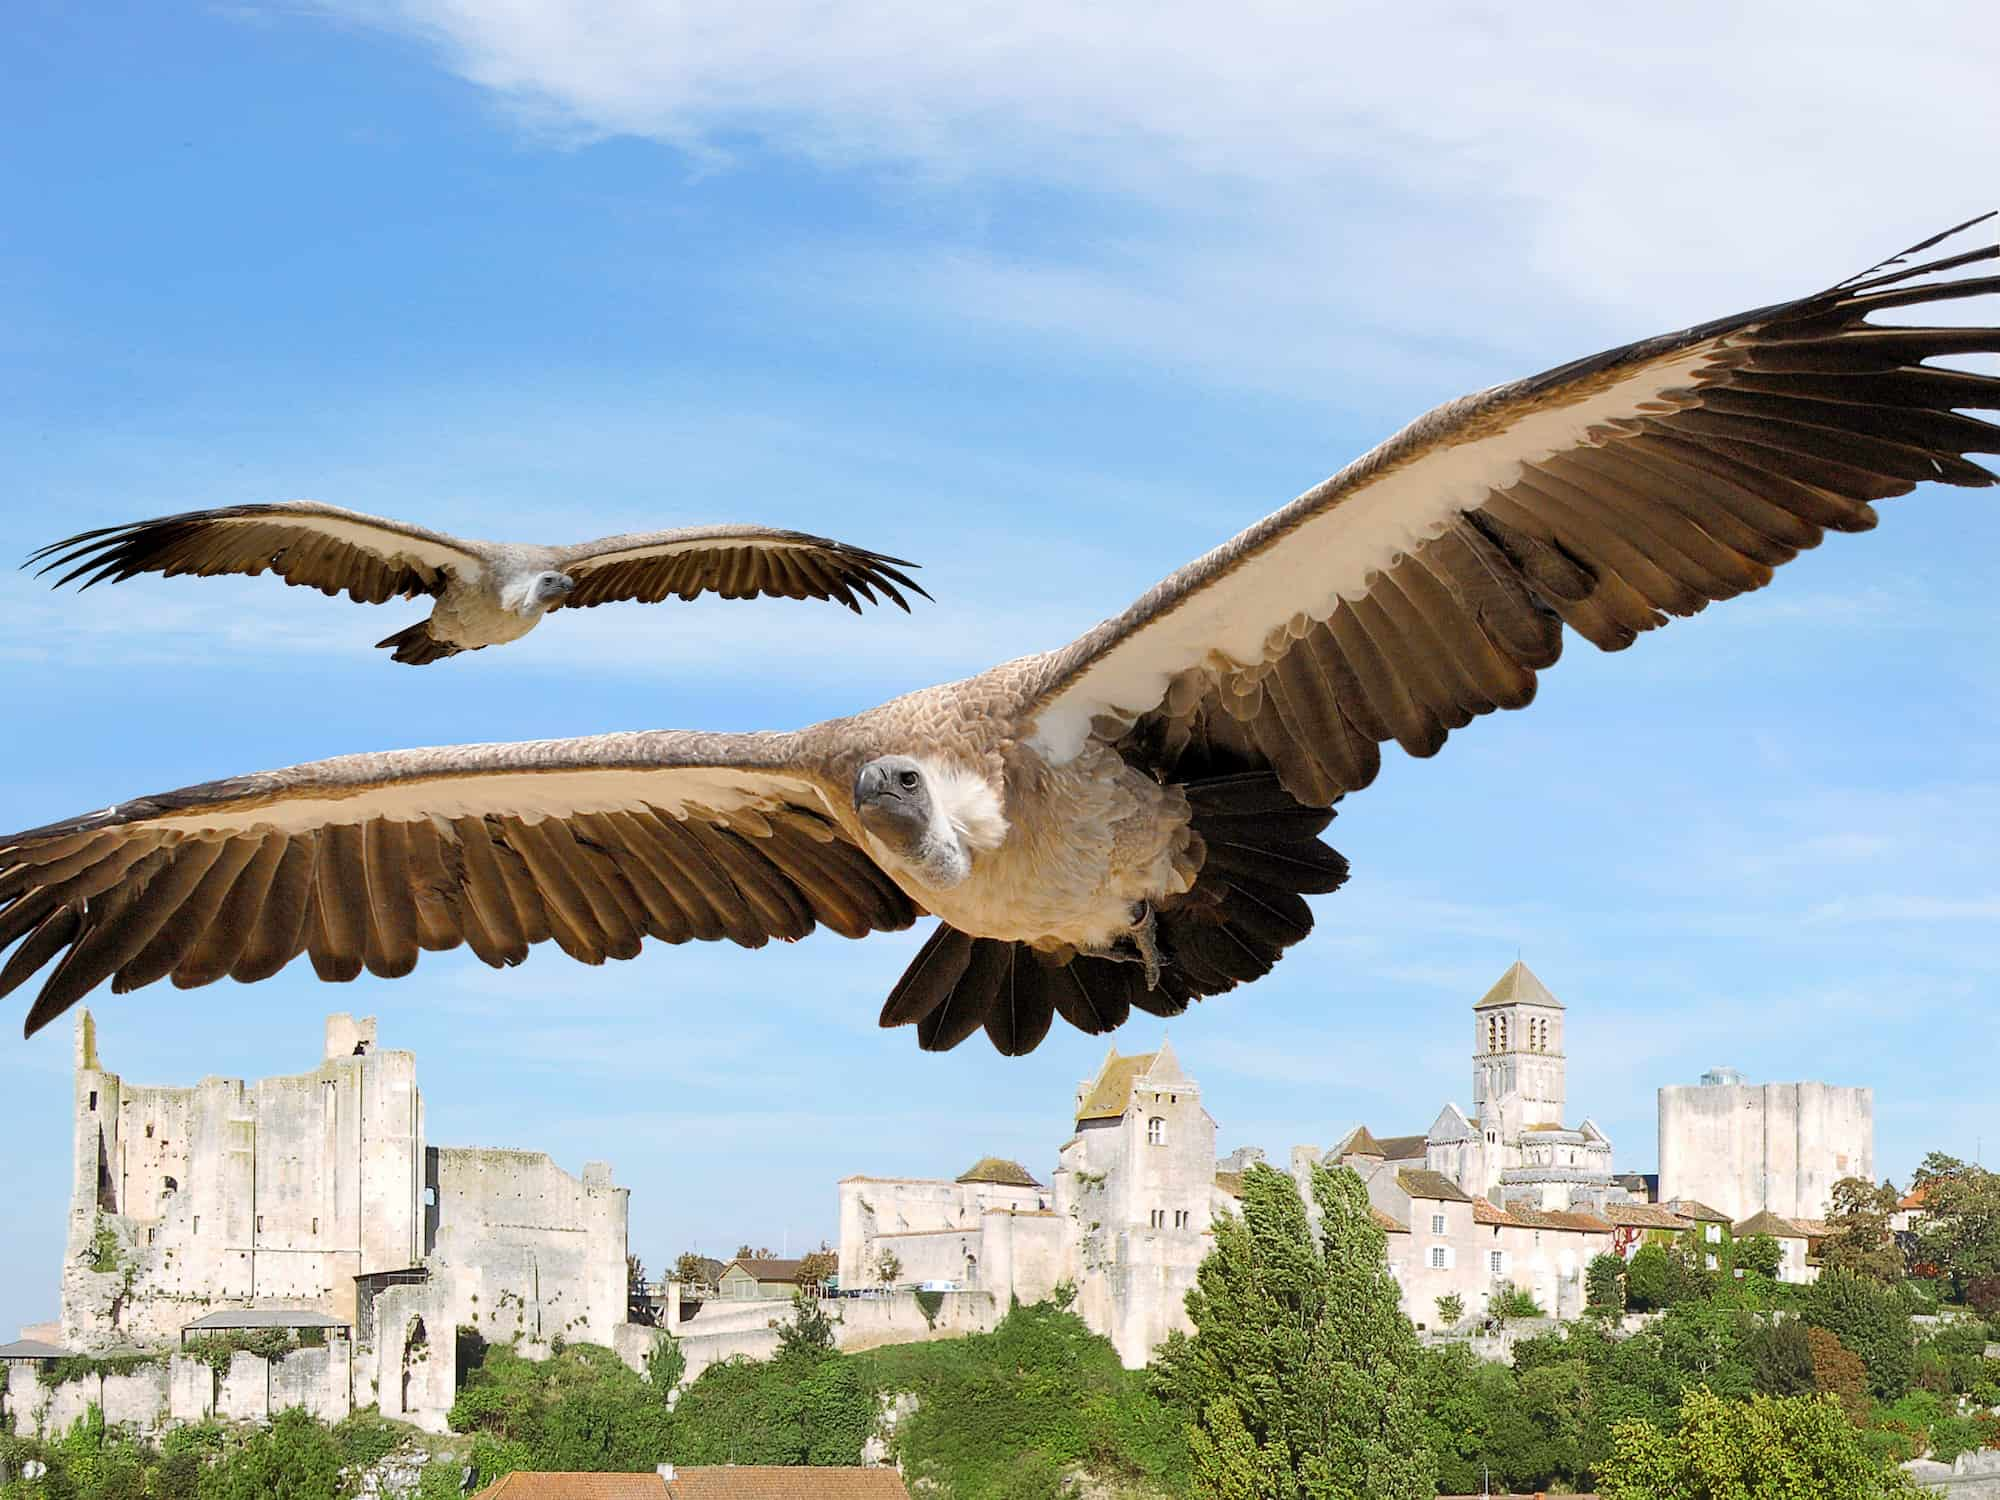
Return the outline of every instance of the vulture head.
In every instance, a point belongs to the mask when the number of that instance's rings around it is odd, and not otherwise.
[[[565,573],[550,570],[538,573],[531,581],[527,596],[527,610],[540,611],[567,597],[576,587],[575,579]]]
[[[961,883],[970,872],[970,855],[960,835],[942,809],[933,778],[919,760],[905,755],[887,755],[864,764],[857,775],[854,788],[855,811],[864,829],[929,889],[946,889]]]

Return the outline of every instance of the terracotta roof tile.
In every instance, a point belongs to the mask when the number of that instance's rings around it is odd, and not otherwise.
[[[1371,1206],[1371,1216],[1376,1224],[1388,1233],[1409,1233],[1409,1227],[1385,1212]]]
[[[1730,1222],[1730,1216],[1698,1200],[1686,1198],[1679,1198],[1667,1201],[1666,1206],[1687,1218],[1702,1222],[1717,1222],[1726,1224]]]
[[[1397,1172],[1398,1185],[1413,1198],[1444,1201],[1471,1202],[1471,1198],[1447,1177],[1440,1173],[1425,1169],[1403,1168]]]
[[[1604,1216],[1613,1226],[1686,1231],[1692,1227],[1692,1221],[1659,1204],[1613,1203],[1604,1208]]]
[[[1476,1224],[1499,1226],[1515,1225],[1520,1223],[1506,1211],[1494,1205],[1486,1198],[1474,1198],[1473,1203],[1473,1216]]]
[[[492,1485],[475,1493],[474,1500],[668,1500],[671,1494],[665,1481],[656,1473],[623,1474],[569,1473],[515,1471]]]
[[[1587,1212],[1543,1210],[1516,1208],[1509,1211],[1516,1220],[1525,1227],[1594,1233],[1608,1233],[1613,1226],[1605,1220]]]
[[[1243,1174],[1238,1172],[1219,1172],[1214,1175],[1214,1183],[1216,1187],[1230,1196],[1240,1201],[1243,1195]]]
[[[825,1468],[754,1466],[679,1467],[664,1491],[673,1500],[911,1500],[900,1474],[889,1468]]]

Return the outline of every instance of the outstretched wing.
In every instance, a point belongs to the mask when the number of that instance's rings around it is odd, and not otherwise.
[[[289,584],[313,587],[329,595],[345,592],[357,603],[380,603],[392,598],[440,593],[446,572],[475,576],[484,563],[471,543],[428,529],[312,501],[293,501],[197,511],[85,532],[36,550],[24,565],[42,564],[37,576],[68,566],[55,588],[87,575],[81,589],[106,581],[122,581],[141,573],[254,576],[269,570]]]
[[[903,588],[927,598],[931,597],[902,570],[919,565],[811,534],[749,525],[719,525],[613,536],[559,550],[556,563],[577,582],[562,606],[588,607],[621,600],[655,603],[674,595],[686,600],[711,591],[731,600],[764,596],[837,600],[860,614],[862,598],[873,604],[877,591],[907,612]]]
[[[1866,531],[1877,523],[1869,503],[1929,482],[1989,486],[1996,476],[1964,455],[2000,452],[2000,427],[1961,412],[2000,408],[2000,378],[1928,364],[1933,358],[2000,351],[2000,328],[1878,325],[1872,314],[2000,293],[2000,276],[1917,280],[2000,255],[1992,246],[1922,265],[1864,274],[1828,291],[1621,348],[1439,407],[1305,495],[1158,585],[1123,614],[1034,663],[1027,691],[1032,742],[1058,762],[1075,755],[1090,736],[1130,738],[1164,769],[1198,746],[1274,767],[1293,796],[1321,806],[1375,778],[1384,740],[1426,757],[1476,714],[1525,705],[1560,650],[1562,622],[1605,651],[1626,647],[1638,633],[1769,582],[1774,569],[1831,531]],[[1894,266],[1945,238],[1942,234],[1885,264]]]
[[[169,976],[178,987],[270,977],[303,951],[323,980],[409,974],[421,953],[465,946],[494,967],[521,963],[530,945],[549,940],[583,963],[635,957],[647,935],[669,943],[727,938],[747,947],[803,937],[819,922],[848,937],[910,925],[913,905],[831,818],[820,778],[790,735],[715,735],[670,731],[348,756],[147,797],[0,841],[0,952],[15,949],[0,973],[0,997],[54,962],[25,1023],[30,1035],[107,978],[120,993]]]

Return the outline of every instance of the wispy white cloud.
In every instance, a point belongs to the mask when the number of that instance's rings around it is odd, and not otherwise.
[[[1689,321],[1835,277],[1981,207],[1991,184],[1966,172],[1987,129],[2000,37],[1975,9],[1935,0],[1887,28],[1862,4],[1690,5],[1673,15],[1582,6],[1430,8],[1276,0],[1244,6],[984,4],[941,10],[907,1],[831,8],[799,1],[736,7],[530,0],[499,7],[446,0],[324,0],[329,12],[424,39],[462,76],[505,102],[528,128],[568,142],[632,134],[681,148],[699,171],[727,170],[746,149],[773,150],[853,175],[856,187],[922,205],[931,244],[863,281],[924,302],[1093,334],[1202,359],[1247,328],[1237,367],[1295,363],[1299,350],[1367,320],[1389,288],[1426,293],[1398,304],[1397,339],[1477,336],[1528,345],[1563,305],[1594,303],[1606,325],[1637,312]],[[977,189],[996,184],[1076,192],[1092,205],[1077,233],[1051,243]],[[1442,232],[1438,203],[1458,206]]]
[[[1817,924],[1839,924],[1850,927],[1889,924],[1924,924],[1989,923],[2000,921],[2000,895],[1964,898],[1884,894],[1868,896],[1844,897],[1817,905],[1807,913],[1807,920]]]

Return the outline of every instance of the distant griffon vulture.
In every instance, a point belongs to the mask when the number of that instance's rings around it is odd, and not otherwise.
[[[1426,757],[1478,713],[1527,705],[1569,626],[1602,650],[1752,588],[1826,532],[1870,530],[1874,502],[1930,481],[1984,487],[1996,477],[1964,455],[2000,452],[2000,428],[1959,412],[2000,409],[2000,378],[1929,361],[2000,349],[2000,327],[1879,325],[1871,315],[2000,293],[2000,276],[1938,277],[2000,253],[1988,247],[1909,267],[1938,237],[1830,290],[1621,348],[1441,406],[1312,490],[1181,570],[1070,645],[793,733],[665,732],[353,755],[142,798],[0,840],[2,995],[54,962],[25,1023],[31,1034],[108,978],[116,989],[267,978],[303,952],[323,979],[407,975],[423,951],[466,945],[488,965],[514,965],[546,938],[587,964],[639,954],[643,939],[797,940],[820,922],[849,937],[941,919],[884,1004],[883,1025],[913,1023],[922,1048],[949,1049],[982,1027],[1003,1054],[1032,1050],[1059,1014],[1084,1032],[1109,1032],[1135,1007],[1162,1016],[1261,976],[1313,925],[1303,894],[1336,889],[1347,863],[1318,839],[1336,799],[1375,778],[1382,741]]]
[[[376,643],[398,662],[419,665],[524,637],[549,611],[623,601],[655,602],[713,592],[731,600],[764,596],[836,600],[856,612],[878,592],[908,612],[900,587],[930,597],[900,569],[917,565],[810,534],[749,525],[724,525],[624,534],[564,547],[474,541],[310,500],[217,508],[88,531],[41,548],[27,559],[43,573],[69,565],[56,587],[88,574],[82,588],[147,572],[200,575],[273,573],[284,581],[371,604],[429,594],[438,600],[429,617]]]

